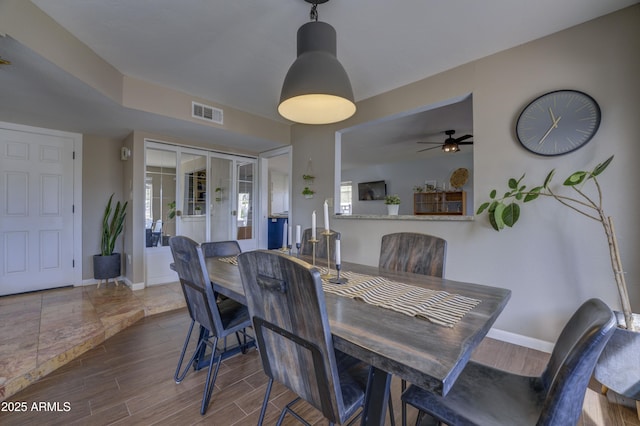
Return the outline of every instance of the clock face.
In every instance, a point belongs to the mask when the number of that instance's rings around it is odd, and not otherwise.
[[[585,145],[593,136],[599,128],[601,117],[601,111],[596,101],[587,94],[572,90],[560,90],[545,94],[535,99],[523,110],[518,119],[516,127],[516,133],[520,142],[527,150],[540,155],[551,156],[569,153]]]

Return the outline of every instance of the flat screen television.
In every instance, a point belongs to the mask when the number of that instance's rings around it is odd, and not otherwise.
[[[362,201],[375,200],[384,200],[386,195],[386,185],[385,181],[374,181],[370,182],[364,182],[358,183],[358,199]]]

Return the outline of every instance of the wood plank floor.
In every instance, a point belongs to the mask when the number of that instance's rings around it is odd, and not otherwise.
[[[189,322],[186,310],[182,309],[145,318],[5,401],[0,414],[0,425],[139,425],[256,425],[267,380],[262,372],[259,357],[255,350],[228,359],[223,362],[209,409],[205,416],[198,414],[206,371],[191,372],[181,384],[174,384],[173,375],[179,353]],[[546,362],[547,354],[486,338],[474,355],[474,359],[505,369],[526,374],[538,374]],[[580,425],[640,426],[634,410],[608,402],[606,398],[598,393],[596,384],[587,393]],[[293,398],[292,394],[281,386],[274,386],[265,424],[275,424],[280,409]],[[302,415],[312,424],[325,425],[326,421],[312,408],[300,403]],[[400,425],[399,380],[394,379],[392,392],[397,421]],[[20,403],[26,403],[26,412],[10,412],[5,410],[20,408]],[[285,425],[299,424],[288,415]],[[415,418],[415,410],[410,410],[410,420]]]

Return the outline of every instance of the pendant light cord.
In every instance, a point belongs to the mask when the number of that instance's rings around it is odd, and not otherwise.
[[[318,20],[317,3],[313,3],[310,13],[310,20],[315,21],[317,22]]]

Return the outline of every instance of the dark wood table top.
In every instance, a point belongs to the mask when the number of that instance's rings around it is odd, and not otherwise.
[[[405,379],[411,383],[440,394],[446,394],[466,364],[475,348],[485,336],[509,300],[511,292],[507,289],[455,281],[411,273],[396,272],[358,264],[344,263],[341,270],[386,277],[391,280],[435,290],[445,291],[481,300],[479,304],[468,313],[452,328],[434,324],[424,319],[417,318],[348,298],[326,293],[325,297],[335,348],[360,359],[380,369]],[[224,295],[246,304],[246,299],[237,266],[209,257],[206,264],[215,290]]]

